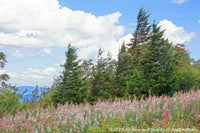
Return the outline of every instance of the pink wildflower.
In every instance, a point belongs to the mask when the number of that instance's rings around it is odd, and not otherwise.
[[[195,104],[193,107],[193,110],[195,110]]]
[[[157,122],[158,120],[159,119],[155,119],[154,117],[153,121]]]
[[[135,130],[137,127],[138,126],[135,126]]]
[[[165,117],[166,114],[164,114],[166,113],[162,114],[162,117]]]
[[[165,119],[166,114],[164,114],[166,113],[162,114],[162,119]]]

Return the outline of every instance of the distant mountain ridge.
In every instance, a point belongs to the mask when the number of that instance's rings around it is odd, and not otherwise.
[[[17,86],[18,90],[18,93],[22,94],[26,89],[28,91],[26,92],[25,93],[22,97],[21,102],[26,101],[31,98],[32,94],[32,93],[35,89],[37,87],[31,86]],[[40,94],[44,91],[46,91],[46,88],[40,87],[38,87],[39,93]]]

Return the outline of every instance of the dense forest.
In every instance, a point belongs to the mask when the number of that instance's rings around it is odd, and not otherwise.
[[[115,98],[122,99],[139,99],[146,98],[150,95],[159,96],[165,95],[172,96],[179,91],[187,92],[193,89],[199,89],[200,85],[200,61],[196,61],[190,58],[189,54],[183,44],[173,44],[163,37],[164,31],[162,31],[155,21],[151,25],[149,22],[150,14],[142,8],[139,11],[137,18],[137,26],[134,33],[132,34],[131,43],[127,44],[124,42],[119,50],[118,58],[117,60],[113,59],[111,54],[107,52],[107,57],[103,56],[103,52],[100,48],[97,57],[97,62],[95,62],[91,59],[87,60],[79,60],[76,51],[77,49],[71,44],[68,45],[68,49],[65,53],[66,58],[64,63],[62,66],[64,71],[55,80],[51,88],[49,88],[47,92],[43,92],[42,96],[39,101],[34,100],[35,97],[38,97],[37,90],[33,92],[33,99],[24,103],[20,103],[20,99],[23,94],[19,94],[16,86],[12,86],[5,83],[9,80],[9,75],[5,74],[0,75],[1,88],[0,93],[0,118],[4,113],[8,113],[11,111],[15,112],[18,110],[26,108],[32,108],[37,105],[44,107],[44,108],[52,104],[56,106],[58,103],[65,104],[66,102],[79,104],[87,101],[91,104],[93,104],[99,100],[114,100]],[[7,61],[5,53],[0,52],[0,67],[4,68]]]

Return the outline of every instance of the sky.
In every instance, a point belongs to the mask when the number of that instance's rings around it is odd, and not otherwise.
[[[19,86],[51,86],[54,80],[63,70],[61,66],[65,60],[65,53],[67,50],[67,45],[70,44],[77,49],[77,53],[80,59],[91,59],[96,60],[99,48],[103,50],[105,54],[110,50],[112,57],[116,59],[120,47],[123,41],[126,43],[130,42],[130,39],[136,28],[137,22],[136,20],[139,9],[143,8],[151,14],[149,21],[151,24],[154,20],[165,32],[164,37],[174,44],[180,43],[185,44],[186,48],[190,54],[190,57],[196,60],[200,59],[200,15],[199,0],[0,0],[0,52],[5,52],[8,61],[4,69],[0,71],[1,74],[6,73],[10,75],[9,83]]]

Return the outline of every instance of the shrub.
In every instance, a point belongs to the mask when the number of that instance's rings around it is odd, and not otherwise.
[[[15,114],[17,110],[20,106],[21,105],[20,100],[20,95],[18,95],[14,92],[12,92],[8,89],[6,88],[4,88],[0,90],[0,119],[4,114],[8,113]]]

